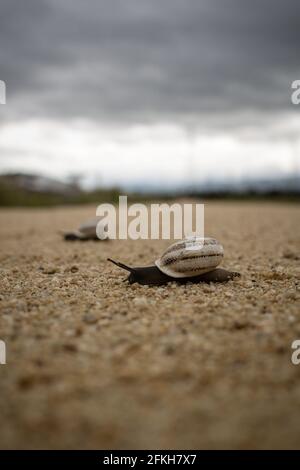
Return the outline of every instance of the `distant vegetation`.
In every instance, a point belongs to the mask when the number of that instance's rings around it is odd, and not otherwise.
[[[24,207],[33,207],[91,203],[108,201],[113,202],[118,202],[119,189],[100,190],[88,192],[83,191],[72,185],[57,183],[57,181],[43,178],[36,182],[32,175],[10,175],[0,176],[0,206],[13,207],[19,206]]]
[[[119,188],[101,189],[90,191],[84,191],[74,184],[63,183],[52,179],[34,175],[14,174],[0,175],[0,206],[5,207],[41,207],[63,205],[70,205],[94,203],[99,204],[106,202],[117,203],[119,195],[125,192]],[[138,201],[140,202],[152,200],[169,200],[175,197],[187,197],[205,199],[240,200],[266,200],[291,201],[300,202],[300,192],[294,191],[253,191],[255,190],[239,191],[222,190],[218,191],[197,191],[195,189],[190,190],[166,193],[138,193],[133,192],[129,193],[126,191],[129,201]]]

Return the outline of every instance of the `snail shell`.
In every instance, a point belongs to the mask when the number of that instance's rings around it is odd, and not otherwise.
[[[192,237],[175,243],[168,248],[159,259],[154,262],[160,271],[169,276],[175,278],[181,278],[197,276],[214,270],[222,261],[224,253],[223,247],[215,238],[208,238]]]
[[[64,235],[65,240],[71,241],[74,240],[99,240],[99,237],[97,235],[97,226],[100,220],[100,218],[95,217],[97,218],[90,219],[81,224],[78,229],[71,232],[65,232]],[[98,228],[98,234],[99,232],[99,226]],[[104,226],[103,228],[103,234],[104,232]]]

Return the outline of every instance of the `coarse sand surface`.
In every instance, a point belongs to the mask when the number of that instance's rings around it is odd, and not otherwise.
[[[221,241],[225,250],[224,268],[241,272],[241,278],[225,284],[169,285],[162,287],[145,287],[122,282],[126,273],[105,260],[110,257],[132,265],[150,265],[171,242],[164,241],[65,242],[58,230],[76,228],[83,221],[95,215],[95,206],[67,207],[44,209],[1,209],[0,215],[0,339],[6,342],[7,364],[0,367],[0,448],[80,448],[133,449],[300,448],[300,367],[291,363],[291,343],[300,337],[300,205],[283,203],[209,202],[205,206],[205,234]]]

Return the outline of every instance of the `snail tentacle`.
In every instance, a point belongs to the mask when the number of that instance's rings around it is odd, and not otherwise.
[[[124,264],[125,263],[118,262],[110,258],[107,258],[107,261],[109,261],[119,267],[130,272],[131,273],[135,272],[135,269],[130,267],[129,266]]]

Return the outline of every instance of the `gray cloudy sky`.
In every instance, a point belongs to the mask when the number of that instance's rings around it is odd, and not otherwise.
[[[220,151],[223,138],[235,140],[235,150],[239,154],[238,141],[243,134],[255,139],[268,138],[270,146],[275,139],[282,139],[282,146],[290,134],[297,137],[300,109],[291,105],[291,82],[300,78],[300,2],[291,0],[0,0],[0,78],[7,84],[7,105],[0,108],[0,169],[35,169],[45,172],[49,167],[55,175],[81,170],[79,149],[85,151],[84,166],[94,173],[100,158],[104,174],[107,159],[119,158],[121,150],[130,159],[133,153],[154,151],[150,144],[157,135],[157,126],[168,125],[171,131],[156,150],[158,156],[175,154],[171,142],[184,147],[181,158],[186,157],[189,140],[185,133],[186,129],[197,129],[195,140],[200,139],[193,151],[203,151],[201,136],[212,134],[220,142],[219,151],[206,143],[206,152],[222,162]],[[80,140],[75,149],[67,134],[75,124]],[[67,163],[73,153],[78,164]],[[33,137],[39,142],[38,150],[33,142],[28,142]],[[101,136],[102,144],[95,142],[97,133]],[[58,158],[65,158],[65,163],[58,166]],[[57,144],[52,148],[48,143],[54,139]],[[104,141],[111,150],[103,150]],[[136,138],[136,125],[141,130]],[[136,178],[142,178],[142,171]]]

